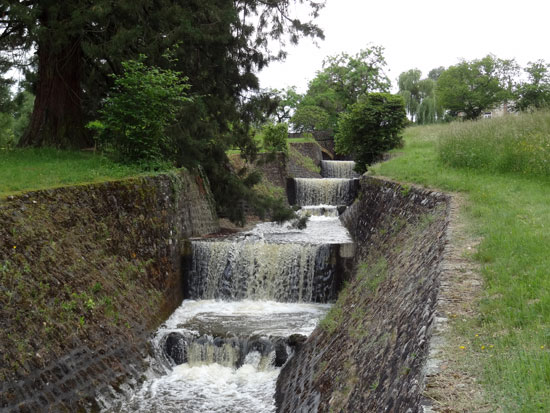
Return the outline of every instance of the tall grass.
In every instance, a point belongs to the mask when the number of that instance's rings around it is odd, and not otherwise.
[[[465,349],[455,349],[473,369],[473,373],[485,387],[489,401],[496,411],[519,412],[547,412],[550,401],[550,178],[541,175],[539,168],[533,175],[533,158],[545,164],[541,149],[530,149],[528,157],[522,152],[515,154],[502,141],[523,142],[534,148],[543,131],[548,129],[547,114],[540,113],[471,123],[408,128],[405,132],[405,148],[397,150],[401,155],[373,168],[376,173],[406,182],[413,182],[449,191],[461,192],[467,201],[462,213],[462,218],[469,222],[469,230],[482,239],[475,256],[481,265],[485,283],[477,317],[453,324],[454,334]]]
[[[142,169],[138,166],[126,166],[115,163],[104,156],[76,151],[65,151],[48,148],[30,148],[28,149],[0,150],[0,198],[19,192],[56,187],[67,185],[95,182],[117,179],[142,174]]]
[[[463,167],[487,170],[493,172],[511,172],[532,175],[550,176],[550,112],[545,111],[531,114],[524,114],[484,120],[454,123],[441,131],[440,138],[439,152],[442,160],[447,164],[456,167]]]

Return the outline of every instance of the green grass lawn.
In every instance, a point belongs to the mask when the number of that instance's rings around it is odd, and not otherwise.
[[[107,181],[141,174],[142,170],[137,167],[130,167],[117,164],[102,156],[94,154],[76,151],[64,151],[52,149],[18,149],[9,151],[0,151],[0,198],[21,192],[77,184]]]
[[[472,320],[454,322],[453,332],[461,337],[465,350],[455,349],[479,361],[477,369],[471,373],[479,377],[494,409],[515,412],[550,412],[550,177],[542,175],[538,169],[535,174],[527,174],[519,168],[517,173],[499,171],[496,167],[481,168],[476,165],[469,167],[452,167],[442,162],[440,154],[449,157],[448,142],[439,138],[447,139],[449,129],[457,125],[435,125],[426,127],[412,127],[405,131],[405,147],[395,151],[396,157],[371,169],[373,173],[398,180],[465,194],[467,204],[462,213],[470,225],[471,232],[483,238],[475,257],[481,264],[485,283],[483,295],[478,307],[480,316]],[[479,133],[478,140],[472,139],[470,131],[469,143],[458,147],[475,149],[478,141],[485,145],[483,134]],[[474,124],[464,126],[475,130]]]

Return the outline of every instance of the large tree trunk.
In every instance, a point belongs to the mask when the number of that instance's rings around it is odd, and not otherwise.
[[[38,79],[34,107],[28,128],[19,142],[19,146],[50,146],[60,148],[82,148],[91,146],[92,142],[84,126],[82,107],[82,91],[81,87],[82,65],[82,52],[81,45],[78,39],[72,39],[62,46],[55,46],[48,41],[38,45]]]

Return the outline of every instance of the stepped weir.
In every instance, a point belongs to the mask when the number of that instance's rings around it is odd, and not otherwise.
[[[351,179],[359,177],[359,174],[355,172],[355,162],[351,161],[327,161],[323,160],[325,161],[321,161],[321,175],[326,178],[346,178]]]
[[[104,408],[104,412],[241,412],[259,413],[276,411],[274,396],[277,377],[281,368],[293,354],[295,348],[303,343],[326,314],[335,300],[345,277],[346,264],[353,256],[353,244],[350,236],[338,218],[339,207],[351,204],[356,195],[357,185],[352,162],[323,162],[323,179],[295,179],[289,194],[289,203],[302,206],[298,214],[309,217],[307,229],[299,230],[288,224],[264,223],[247,232],[224,238],[192,240],[185,280],[185,301],[157,331],[152,341],[154,357],[147,378],[138,391]]]

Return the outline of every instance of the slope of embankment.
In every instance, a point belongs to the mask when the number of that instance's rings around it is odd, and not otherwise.
[[[281,412],[415,412],[420,410],[423,382],[440,281],[440,264],[445,246],[449,198],[443,194],[404,186],[363,176],[358,199],[344,215],[344,221],[356,242],[355,271],[330,313],[304,345],[282,370],[277,387],[277,403]]]
[[[218,224],[208,186],[201,174],[181,171],[176,173],[121,181],[32,192],[0,202],[0,408],[4,411],[53,412],[93,410],[95,394],[109,391],[107,387],[139,379],[144,368],[148,336],[182,301],[181,257],[185,238],[218,231]]]

